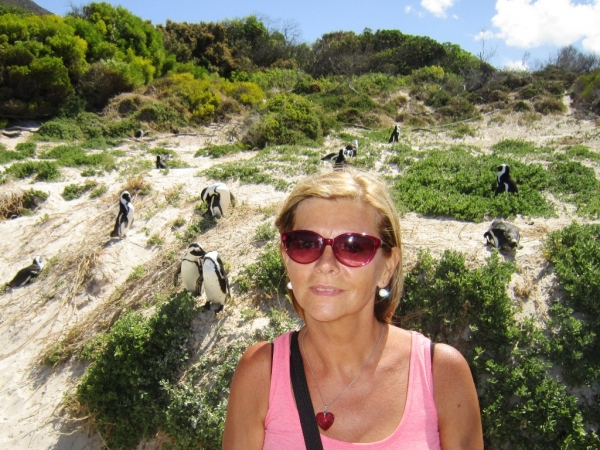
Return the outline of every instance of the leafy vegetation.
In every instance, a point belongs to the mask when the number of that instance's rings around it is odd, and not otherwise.
[[[246,292],[252,289],[260,289],[269,295],[284,294],[286,283],[285,272],[282,260],[280,254],[279,246],[269,241],[263,248],[258,257],[257,262],[246,266],[241,270],[239,275],[235,280],[239,288],[242,292]]]
[[[151,437],[165,420],[165,412],[170,402],[168,393],[163,384],[175,381],[174,376],[187,357],[186,342],[191,334],[191,323],[196,313],[194,299],[186,293],[173,296],[157,308],[156,313],[149,317],[137,312],[128,312],[118,320],[98,344],[100,347],[91,352],[94,356],[94,364],[89,367],[77,388],[77,399],[88,414],[94,418],[95,427],[110,448],[134,449],[143,437]]]
[[[543,349],[551,343],[531,321],[514,321],[516,308],[505,291],[515,268],[511,263],[502,262],[495,252],[483,267],[470,270],[466,267],[464,255],[447,250],[438,261],[425,252],[420,254],[416,265],[406,276],[404,297],[396,313],[402,326],[421,331],[435,341],[450,343],[459,349],[467,359],[476,379],[482,415],[486,448],[516,448],[539,449],[552,447],[585,449],[597,447],[600,442],[596,433],[588,426],[598,421],[588,414],[589,406],[569,392],[568,386],[555,379],[549,371],[551,365],[543,357]]]
[[[5,169],[5,173],[10,176],[20,179],[27,178],[35,174],[35,181],[55,181],[60,178],[61,174],[59,166],[54,161],[26,161],[28,162],[15,163]]]
[[[98,182],[90,180],[86,180],[84,184],[81,185],[77,184],[72,184],[66,185],[63,191],[62,196],[65,200],[69,201],[81,197],[85,192],[92,191],[96,196],[103,195],[96,190],[98,187]],[[104,191],[106,191],[106,187],[104,187]]]

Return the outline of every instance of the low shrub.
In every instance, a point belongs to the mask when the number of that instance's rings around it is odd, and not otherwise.
[[[46,159],[56,159],[56,163],[61,166],[71,167],[90,166],[101,166],[103,169],[108,171],[116,168],[115,159],[110,153],[106,152],[88,154],[82,147],[69,145],[60,145],[47,152],[40,155],[39,158]]]
[[[33,142],[20,142],[22,143],[18,143],[15,147],[15,150],[27,157],[34,157],[36,152],[37,145]]]
[[[600,343],[598,339],[600,332],[600,307],[596,301],[600,294],[600,225],[596,224],[581,225],[575,222],[569,226],[549,234],[544,244],[544,255],[553,264],[557,279],[564,295],[563,302],[556,301],[552,304],[549,311],[550,318],[548,328],[552,333],[548,344],[547,351],[552,360],[560,365],[567,381],[578,386],[583,385],[591,386],[600,376]]]
[[[440,259],[436,261],[429,253],[420,253],[415,267],[406,275],[404,295],[396,313],[398,321],[403,327],[420,331],[437,342],[449,343],[459,349],[467,360],[475,377],[481,410],[485,444],[486,448],[521,448],[534,449],[557,448],[575,448],[580,449],[597,448],[600,442],[596,433],[598,419],[589,413],[586,403],[568,392],[568,386],[557,380],[550,370],[550,364],[540,356],[548,340],[531,321],[515,319],[517,311],[506,291],[512,274],[516,269],[512,263],[502,261],[495,251],[482,267],[469,270],[466,266],[466,255],[446,250]]]
[[[187,357],[187,343],[192,331],[191,324],[196,312],[195,301],[188,293],[172,295],[150,318],[139,312],[127,312],[115,323],[102,342],[102,348],[90,353],[94,355],[94,364],[89,366],[77,387],[76,396],[82,407],[92,419],[95,428],[109,448],[135,449],[143,437],[152,437],[165,420],[167,407],[170,403],[170,396],[164,385],[175,381],[175,375]]]
[[[566,112],[566,107],[561,99],[557,99],[553,97],[543,97],[533,102],[533,106],[536,112],[538,112],[544,115],[553,114],[561,114]]]
[[[35,174],[36,176],[35,180],[44,181],[54,181],[60,178],[61,174],[59,167],[55,162],[45,161],[26,161],[28,162],[15,163],[5,169],[5,174],[21,179],[29,177]]]
[[[46,122],[40,126],[37,134],[42,140],[51,141],[74,141],[83,139],[84,135],[80,127],[71,119],[63,119],[59,118]]]
[[[548,186],[548,174],[544,167],[538,164],[527,165],[512,159],[485,155],[474,156],[461,147],[453,147],[447,150],[433,150],[419,160],[405,159],[407,167],[403,175],[396,177],[392,190],[399,209],[414,211],[424,215],[454,217],[458,219],[479,222],[485,219],[495,217],[513,217],[517,214],[547,217],[555,215],[554,208],[542,195],[540,191]],[[511,168],[511,173],[519,188],[519,195],[494,195],[496,172],[496,167],[502,163],[508,163]]]
[[[89,191],[94,190],[98,187],[98,182],[90,180],[86,180],[83,185],[76,184],[72,184],[66,185],[63,191],[62,196],[65,200],[69,201],[80,197],[85,193]],[[104,192],[106,189],[104,186]]]
[[[193,157],[206,156],[213,158],[217,158],[229,155],[238,153],[244,150],[248,149],[248,147],[240,142],[234,144],[214,145],[210,145],[206,147],[198,149]]]
[[[286,284],[285,270],[280,255],[279,246],[272,243],[267,243],[259,254],[257,262],[244,267],[234,281],[238,284],[239,289],[243,292],[247,292],[251,289],[260,289],[268,295],[285,294]]]

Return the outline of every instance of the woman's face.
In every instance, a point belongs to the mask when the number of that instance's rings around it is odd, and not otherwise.
[[[299,264],[290,259],[286,252],[282,249],[282,257],[292,284],[294,295],[299,305],[304,311],[305,319],[311,318],[320,321],[333,321],[354,314],[373,314],[375,293],[378,288],[387,286],[398,261],[398,248],[392,249],[392,255],[387,258],[382,250],[378,249],[372,261],[363,267],[349,267],[340,263],[335,257],[331,246],[326,246],[324,252],[318,260],[308,264]],[[376,225],[377,211],[369,205],[347,199],[332,200],[314,198],[303,201],[297,206],[293,230],[307,230],[315,232],[325,238],[334,238],[341,234],[349,232],[363,233],[380,238]]]

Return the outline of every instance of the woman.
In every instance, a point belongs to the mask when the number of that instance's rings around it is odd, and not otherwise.
[[[365,173],[340,171],[315,176],[302,181],[292,191],[275,222],[282,236],[281,254],[289,279],[288,288],[294,307],[305,323],[298,335],[304,370],[324,449],[349,449],[358,446],[364,449],[483,449],[483,441],[478,399],[468,364],[459,352],[448,345],[438,344],[432,356],[430,341],[420,334],[389,325],[402,293],[401,235],[398,215],[384,185],[377,178]],[[225,450],[293,450],[306,448],[290,380],[290,332],[275,339],[274,345],[262,341],[249,348],[239,362],[231,386],[223,443]]]

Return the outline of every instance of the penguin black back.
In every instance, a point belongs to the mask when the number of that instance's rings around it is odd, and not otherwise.
[[[166,169],[167,167],[163,158],[161,155],[157,155],[156,158],[156,168],[159,169]]]
[[[24,268],[20,269],[10,282],[8,284],[9,288],[21,287],[28,283],[31,279],[36,277],[42,272],[43,266],[43,257],[36,257],[31,265]]]
[[[520,239],[520,231],[515,225],[500,219],[495,219],[491,224],[488,230],[484,235],[486,241],[486,245],[491,245],[498,249],[510,251],[517,249]]]
[[[396,124],[389,139],[388,143],[392,143],[400,141],[399,140],[399,126],[397,125]]]
[[[334,170],[342,170],[348,163],[344,155],[344,149],[340,150],[336,159],[335,158],[334,166]]]
[[[510,169],[508,164],[502,164],[497,167],[497,185],[495,191],[495,195],[505,192],[510,193],[518,193],[518,189],[516,184],[512,178],[510,174]]]

